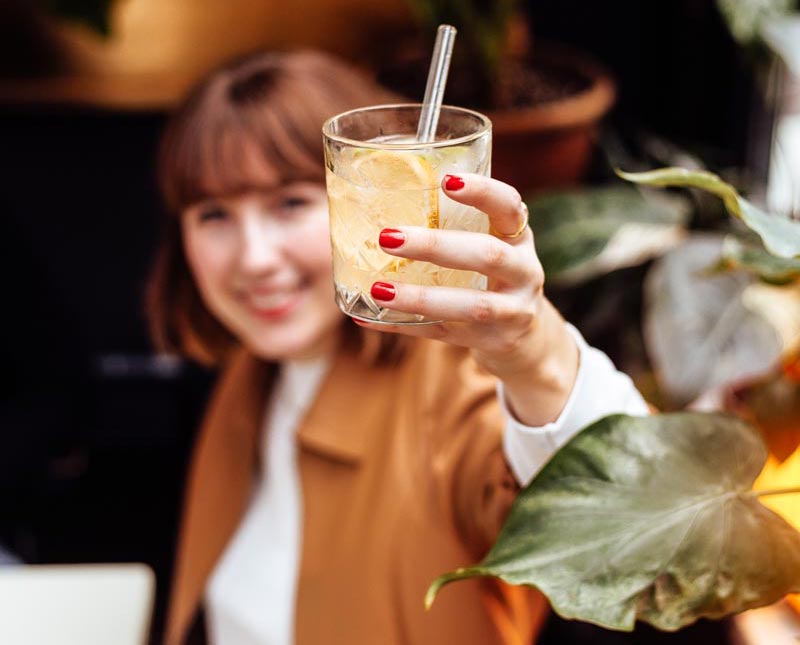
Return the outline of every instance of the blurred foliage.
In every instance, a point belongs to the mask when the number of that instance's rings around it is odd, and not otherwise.
[[[756,275],[759,279],[767,283],[781,286],[789,284],[800,278],[800,259],[779,257],[770,253],[765,249],[751,242],[741,240],[737,237],[731,236],[726,239],[721,252],[720,260],[711,270],[717,272],[725,272],[740,269]]]
[[[536,229],[537,251],[551,283],[567,284],[604,274],[619,268],[635,265],[662,253],[679,239],[687,221],[688,207],[684,200],[648,195],[631,186],[615,185],[546,194],[527,199],[532,225]]]
[[[58,18],[81,23],[87,26],[103,36],[110,36],[111,28],[110,19],[112,6],[116,0],[32,0],[48,13]]]
[[[616,172],[624,179],[639,184],[662,187],[693,187],[710,193],[722,199],[723,203],[730,214],[743,222],[746,226],[760,237],[765,247],[771,254],[783,258],[800,258],[800,221],[775,213],[766,213],[739,195],[735,188],[712,173],[701,170],[690,170],[672,167],[639,173]]]
[[[676,249],[659,262],[648,279],[645,321],[645,340],[660,383],[676,405],[684,405],[705,394],[766,372],[796,339],[797,331],[773,312],[792,310],[798,297],[795,291],[762,292],[754,299],[753,282],[760,281],[775,285],[793,285],[800,277],[800,222],[761,210],[745,199],[728,183],[710,172],[678,168],[665,168],[642,173],[617,173],[623,178],[636,183],[665,187],[686,187],[698,189],[721,198],[728,212],[743,229],[736,236],[718,237],[714,248],[701,249],[692,260],[686,254],[692,246]],[[669,267],[673,275],[684,274],[680,281],[657,280]]]
[[[753,283],[753,278],[745,272],[731,272],[709,275],[706,268],[720,253],[723,243],[723,235],[710,234],[694,235],[655,263],[648,273],[644,286],[645,299],[643,329],[647,349],[662,388],[668,396],[670,408],[683,407],[707,392],[727,385],[732,377],[743,378],[760,374],[770,369],[780,357],[783,349],[781,336],[768,320],[747,305],[745,294]]]
[[[740,45],[749,46],[757,43],[760,38],[760,31],[765,21],[788,14],[797,9],[798,5],[797,0],[717,0],[717,6],[733,37]]]
[[[480,70],[481,76],[490,79],[497,77],[504,55],[511,20],[518,6],[517,0],[408,0],[424,31],[432,36],[440,24],[450,24],[458,29],[459,48],[454,55],[460,55],[459,51]]]

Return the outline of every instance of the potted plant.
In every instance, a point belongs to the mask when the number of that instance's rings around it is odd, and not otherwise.
[[[601,66],[584,55],[566,48],[538,43],[533,54],[527,22],[515,0],[409,0],[421,31],[402,45],[379,71],[379,79],[391,88],[407,96],[422,96],[428,59],[437,24],[453,24],[459,30],[445,101],[481,110],[493,121],[493,175],[523,190],[578,183],[590,160],[596,126],[613,104],[615,95],[614,81]]]

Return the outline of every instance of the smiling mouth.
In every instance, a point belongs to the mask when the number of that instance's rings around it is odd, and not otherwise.
[[[258,317],[272,320],[286,315],[295,308],[301,297],[301,290],[293,290],[289,292],[282,292],[266,294],[250,294],[247,298],[247,303],[252,312]]]

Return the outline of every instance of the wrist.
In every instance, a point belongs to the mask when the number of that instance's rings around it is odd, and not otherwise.
[[[541,312],[527,335],[520,343],[517,354],[494,373],[503,381],[507,405],[518,420],[526,425],[539,426],[556,420],[569,399],[577,377],[579,358],[579,351],[575,339],[568,329],[564,320],[550,302],[545,299]]]

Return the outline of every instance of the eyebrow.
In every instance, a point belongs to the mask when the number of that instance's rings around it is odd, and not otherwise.
[[[267,184],[248,186],[241,189],[227,193],[208,195],[192,202],[183,207],[184,210],[199,208],[210,205],[218,205],[223,201],[247,193],[257,193],[263,195],[283,191],[299,184],[308,186],[315,185],[324,185],[324,180],[309,178],[286,178],[275,184]]]

